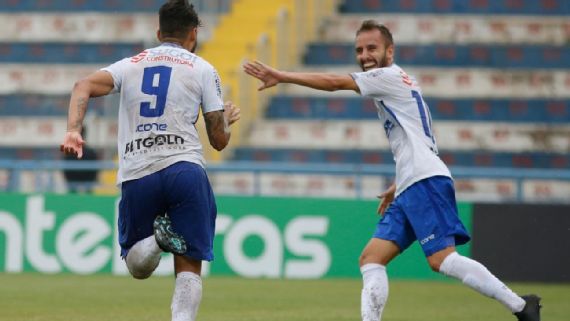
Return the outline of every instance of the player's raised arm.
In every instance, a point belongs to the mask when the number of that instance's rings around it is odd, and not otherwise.
[[[278,70],[258,61],[246,62],[243,67],[246,73],[262,81],[263,83],[259,90],[263,90],[274,86],[280,83],[289,83],[325,91],[352,90],[359,93],[359,88],[350,75],[341,75],[329,73],[314,73],[290,72]]]
[[[81,136],[81,132],[83,121],[86,113],[89,97],[97,97],[109,94],[114,89],[114,82],[111,74],[105,71],[98,71],[76,82],[71,95],[68,112],[67,131],[62,144],[60,146],[60,150],[67,154],[76,154],[79,159],[83,154],[83,147],[84,142]]]

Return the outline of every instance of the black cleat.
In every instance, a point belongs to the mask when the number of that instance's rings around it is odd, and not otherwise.
[[[541,298],[536,295],[533,294],[529,295],[522,296],[526,303],[522,311],[513,314],[518,318],[519,321],[540,321],[540,310],[542,307],[540,303]]]
[[[153,225],[155,238],[159,246],[164,252],[168,252],[177,255],[182,255],[186,253],[187,249],[186,243],[184,239],[179,235],[172,230],[171,222],[169,218],[165,216],[157,216],[155,220]]]

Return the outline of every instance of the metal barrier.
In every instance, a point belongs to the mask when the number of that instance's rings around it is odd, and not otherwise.
[[[254,179],[253,195],[262,195],[261,178],[263,174],[350,176],[354,178],[356,197],[361,199],[363,195],[362,184],[362,177],[367,176],[377,176],[392,179],[395,173],[395,167],[391,165],[325,164],[264,163],[250,162],[226,162],[217,164],[211,164],[207,166],[207,170],[211,176],[222,173],[248,173],[253,175]],[[117,165],[114,161],[38,161],[32,160],[22,161],[0,160],[0,170],[8,173],[7,183],[1,190],[12,192],[21,192],[21,177],[24,172],[37,173],[38,179],[34,187],[34,192],[57,192],[54,188],[54,175],[64,170],[115,170]],[[525,201],[523,194],[523,182],[531,180],[552,180],[570,183],[570,170],[535,169],[495,168],[451,167],[452,176],[457,179],[510,179],[516,182],[516,194],[515,201],[521,202]],[[570,194],[566,199],[556,200],[563,202],[570,202]]]

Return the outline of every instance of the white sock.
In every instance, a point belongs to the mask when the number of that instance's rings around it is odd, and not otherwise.
[[[200,276],[191,272],[179,272],[176,277],[174,293],[172,300],[171,310],[172,312],[172,321],[194,321],[196,317],[202,296],[202,281]]]
[[[129,251],[126,258],[126,264],[132,276],[138,279],[144,279],[149,277],[157,267],[160,261],[162,250],[159,248],[154,236],[152,235],[136,243]]]
[[[364,265],[360,268],[363,278],[363,287],[361,297],[361,315],[363,321],[380,321],[383,310],[388,297],[388,280],[385,266],[378,264],[370,263]]]
[[[445,258],[440,267],[440,273],[460,280],[469,287],[482,294],[497,300],[513,312],[521,312],[525,305],[525,301],[517,295],[503,283],[498,279],[484,266],[478,262],[454,252]]]

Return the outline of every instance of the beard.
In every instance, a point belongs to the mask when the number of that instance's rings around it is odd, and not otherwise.
[[[370,70],[379,68],[383,68],[389,66],[389,60],[385,52],[384,55],[378,60],[374,60],[374,62],[376,66],[370,69],[367,70]],[[365,64],[364,62],[360,61],[360,66],[363,71],[367,71],[364,66]]]
[[[198,45],[198,41],[196,38],[196,40],[193,47],[192,47],[190,51],[191,53],[195,53],[196,50]]]

